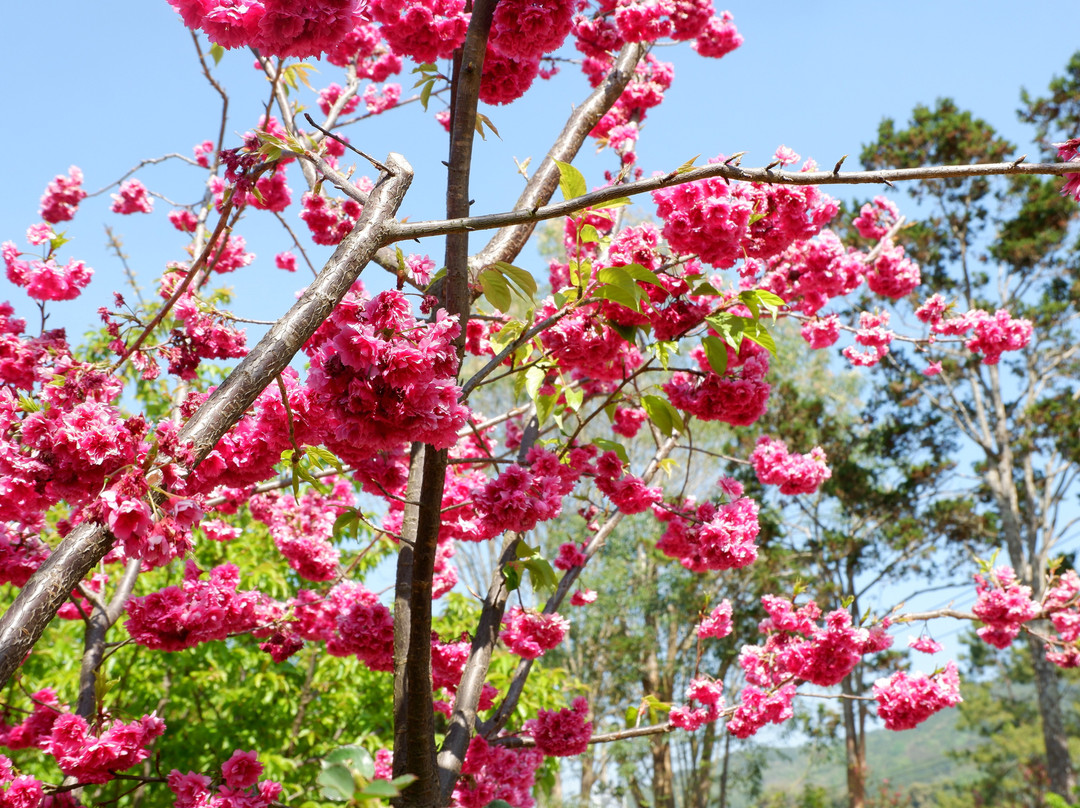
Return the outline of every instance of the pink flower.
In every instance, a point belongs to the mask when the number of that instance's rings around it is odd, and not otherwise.
[[[146,187],[137,179],[130,179],[121,183],[118,194],[112,194],[113,203],[111,207],[112,212],[126,215],[136,213],[151,213],[153,209],[153,200],[149,197]]]
[[[1019,350],[1027,345],[1033,333],[1032,323],[1026,319],[1013,319],[1007,310],[1000,309],[992,316],[985,312],[976,309],[976,319],[974,327],[974,336],[965,343],[967,348],[973,352],[983,354],[982,363],[988,365],[997,364],[1003,352]]]
[[[87,194],[82,190],[83,174],[77,166],[71,166],[67,177],[59,174],[51,181],[41,199],[40,216],[46,222],[53,224],[72,219],[81,200],[85,198]]]
[[[236,789],[242,789],[247,788],[255,784],[263,770],[263,765],[257,761],[257,752],[253,750],[249,752],[236,750],[230,758],[222,764],[222,774],[227,786]]]
[[[579,697],[574,700],[571,708],[564,708],[558,711],[540,710],[536,719],[531,719],[525,723],[525,730],[531,734],[536,743],[536,748],[546,756],[578,756],[586,750],[593,731],[593,724],[588,719],[589,708],[585,698]]]
[[[774,160],[779,162],[784,166],[790,165],[796,163],[801,159],[799,155],[790,148],[782,144],[774,153]]]
[[[588,589],[579,589],[574,592],[571,598],[571,606],[583,606],[591,604],[597,600],[597,594],[594,590]]]
[[[51,227],[48,223],[40,223],[30,226],[27,230],[26,236],[27,242],[34,246],[43,244],[55,238],[55,234]]]
[[[852,222],[861,236],[868,239],[881,239],[899,218],[900,214],[895,203],[883,196],[876,196],[872,202],[864,204],[860,210],[860,215]]]
[[[499,635],[512,652],[525,659],[535,659],[560,644],[569,630],[569,621],[557,614],[546,614],[514,607],[504,619],[507,628]]]
[[[997,648],[1007,648],[1019,633],[1021,624],[1034,618],[1039,607],[1031,598],[1031,587],[1016,584],[1016,575],[1011,567],[1003,566],[994,569],[988,578],[979,574],[975,575],[978,597],[971,611],[986,625],[977,632],[983,640]]]
[[[295,272],[297,267],[296,262],[296,255],[289,251],[286,251],[275,255],[275,264],[277,268],[290,272]]]
[[[910,638],[908,644],[909,647],[914,649],[923,653],[932,654],[937,653],[943,650],[943,645],[927,635],[924,635],[917,638]]]
[[[1073,138],[1061,143],[1053,144],[1058,150],[1058,159],[1067,162],[1075,162],[1080,160],[1080,153],[1078,153],[1078,145],[1080,145],[1080,138]],[[1061,191],[1062,196],[1071,194],[1080,201],[1080,173],[1072,173],[1067,175],[1067,180]]]
[[[727,636],[733,631],[732,610],[732,604],[725,598],[701,622],[697,628],[699,638],[722,638]]]
[[[757,503],[745,496],[721,506],[707,502],[695,508],[692,500],[685,501],[681,507],[693,521],[671,511],[654,509],[658,519],[668,523],[667,529],[656,545],[657,549],[670,557],[678,559],[683,566],[692,571],[721,570],[745,567],[757,559],[757,548],[754,542],[759,532]]]
[[[879,701],[878,714],[884,721],[887,729],[898,730],[911,729],[942,709],[954,706],[960,702],[958,671],[955,662],[949,662],[943,671],[928,677],[921,672],[910,676],[901,670],[886,679],[879,679],[873,686],[874,697]]]
[[[828,315],[827,317],[808,320],[803,324],[800,333],[804,340],[809,344],[812,349],[819,349],[829,347],[839,339],[839,318],[835,315]]]
[[[750,459],[759,481],[764,485],[778,485],[781,493],[786,495],[809,494],[816,492],[823,482],[831,477],[831,471],[826,464],[825,452],[819,447],[815,447],[809,454],[789,454],[785,442],[761,436],[758,440]]]

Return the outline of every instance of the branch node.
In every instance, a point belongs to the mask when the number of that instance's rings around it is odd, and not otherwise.
[[[1026,153],[1020,157],[1012,163],[1012,167],[1016,167],[1023,163],[1027,157]]]
[[[833,175],[839,174],[840,169],[846,159],[849,155],[845,154],[837,161],[833,169]]]

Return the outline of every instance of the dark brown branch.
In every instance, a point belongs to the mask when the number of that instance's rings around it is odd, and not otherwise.
[[[179,433],[180,441],[193,444],[195,466],[202,460],[251,405],[255,398],[285,367],[341,299],[380,246],[392,240],[393,219],[413,176],[411,167],[401,155],[391,154],[386,161],[394,173],[381,175],[355,228],[341,243],[320,274],[303,295],[195,413]],[[114,538],[100,522],[85,522],[74,528],[29,580],[0,619],[0,688],[6,685],[72,590],[111,548]]]
[[[96,716],[97,673],[104,658],[106,634],[123,613],[125,604],[130,596],[141,568],[141,562],[135,559],[128,562],[111,600],[106,607],[102,602],[95,607],[89,619],[84,638],[84,651],[80,672],[79,693],[75,712],[92,724]]]

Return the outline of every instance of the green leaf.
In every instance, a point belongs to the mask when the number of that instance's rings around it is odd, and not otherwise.
[[[669,365],[670,355],[678,355],[678,343],[671,341],[658,341],[649,347],[660,362],[662,369],[667,370]]]
[[[501,799],[497,799],[488,803],[484,808],[514,808],[511,804]]]
[[[508,263],[500,261],[493,265],[497,269],[520,289],[521,289],[530,300],[533,299],[538,289],[537,284],[531,273],[526,270]]]
[[[658,277],[654,272],[639,264],[629,264],[620,268],[636,281],[644,282],[656,286],[662,286]]]
[[[582,244],[594,244],[599,243],[600,237],[595,227],[591,224],[584,224],[579,228],[577,239]]]
[[[356,784],[352,772],[346,766],[338,764],[326,766],[324,761],[324,767],[318,776],[316,780],[323,798],[332,801],[344,802],[352,799],[356,790]]]
[[[635,342],[637,330],[638,330],[636,326],[624,325],[616,323],[609,323],[607,324],[627,342],[632,344]]]
[[[539,393],[547,374],[547,369],[534,365],[526,369],[525,378],[525,383],[527,394],[531,400],[536,401]]]
[[[630,461],[626,449],[622,444],[602,438],[594,438],[591,442],[603,451],[614,451],[624,465],[629,465]]]
[[[219,64],[224,54],[224,49],[222,46],[215,43],[210,47],[210,54],[216,67]]]
[[[501,136],[496,128],[488,117],[482,113],[477,112],[476,115],[475,130],[481,135],[482,139],[486,140],[486,137],[484,133],[484,128],[485,124],[501,141]]]
[[[506,585],[508,591],[513,592],[520,588],[521,582],[521,572],[519,566],[513,562],[504,566],[502,572]]]
[[[708,362],[713,372],[720,376],[725,375],[727,369],[728,359],[728,353],[726,345],[719,339],[715,336],[709,335],[702,339],[702,345],[705,351]]]
[[[556,160],[558,166],[560,171],[560,188],[562,191],[564,199],[569,200],[584,195],[587,191],[587,186],[584,178],[580,171],[569,163]]]
[[[777,351],[775,341],[765,326],[758,321],[753,320],[749,320],[745,323],[743,334],[744,338],[749,339],[765,348],[775,357]]]
[[[579,388],[566,387],[563,391],[567,406],[575,412],[578,412],[583,402],[583,390]]]
[[[622,287],[610,284],[603,284],[597,291],[597,297],[613,301],[634,311],[640,311],[638,298],[633,294],[627,291]]]
[[[531,584],[534,591],[549,591],[554,592],[558,584],[558,581],[552,566],[545,558],[533,558],[523,561],[524,568],[529,572]]]
[[[552,416],[557,402],[557,397],[553,395],[541,395],[536,398],[537,416],[539,425],[543,426],[546,421]]]
[[[344,538],[347,534],[356,532],[360,523],[359,516],[359,510],[355,508],[349,508],[337,517],[334,523],[332,533],[335,538]]]
[[[641,401],[650,419],[665,436],[671,436],[675,430],[682,431],[684,427],[682,419],[677,410],[664,398],[653,395],[643,395]]]
[[[634,706],[627,707],[625,714],[625,722],[627,729],[636,726],[639,713],[638,707]]]
[[[598,211],[606,209],[611,209],[626,206],[631,204],[631,200],[627,197],[620,197],[605,203],[592,207],[591,210]]]
[[[424,110],[427,112],[429,100],[435,84],[435,78],[431,78],[423,82],[420,95],[420,101]]]
[[[503,312],[508,312],[512,302],[509,285],[501,273],[497,270],[488,268],[482,271],[478,279],[482,287],[484,296],[492,306]]]
[[[399,796],[400,790],[389,781],[380,779],[374,779],[354,794],[358,798],[385,798],[389,799]]]
[[[689,171],[693,168],[696,161],[700,156],[700,153],[678,167],[674,173],[677,175],[685,173]]]
[[[720,295],[720,292],[708,282],[702,282],[690,292],[691,296],[716,296]]]
[[[324,768],[330,765],[340,765],[345,766],[365,779],[370,779],[374,777],[374,761],[367,749],[359,745],[351,744],[336,748],[326,755],[322,763]]]

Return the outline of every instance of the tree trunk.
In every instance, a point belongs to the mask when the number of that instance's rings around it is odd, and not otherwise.
[[[845,697],[842,702],[844,722],[847,784],[849,808],[865,808],[866,797],[865,792],[866,784],[865,739],[860,726],[861,722],[856,712],[859,708],[857,701]],[[842,681],[842,690],[845,696],[853,696],[852,673]]]
[[[1039,639],[1029,634],[1028,643],[1034,669],[1039,710],[1041,715],[1047,770],[1051,791],[1061,796],[1070,804],[1074,801],[1072,795],[1076,782],[1068,746],[1068,738],[1064,728],[1057,668],[1045,658],[1045,648]]]

